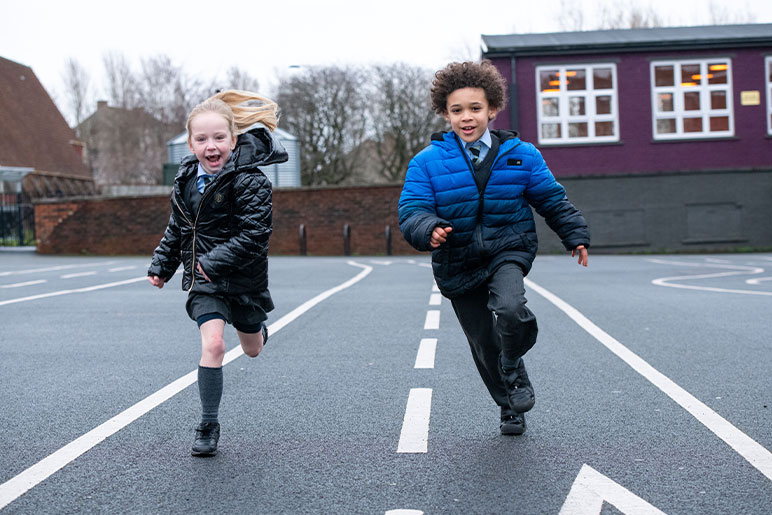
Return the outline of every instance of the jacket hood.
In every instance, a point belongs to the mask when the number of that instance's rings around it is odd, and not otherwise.
[[[490,130],[491,134],[496,136],[500,141],[502,143],[508,140],[517,138],[519,135],[517,131],[509,130],[505,130],[493,129],[495,130]],[[437,132],[432,134],[431,139],[433,141],[440,141],[453,142],[455,134],[451,129],[451,131]]]

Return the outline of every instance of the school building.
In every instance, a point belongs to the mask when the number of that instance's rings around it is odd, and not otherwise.
[[[727,249],[772,246],[772,124],[772,24],[735,25],[612,30],[539,34],[482,35],[483,57],[492,61],[509,83],[509,101],[492,126],[516,129],[524,140],[537,144],[558,180],[568,188],[570,199],[585,211],[593,234],[593,248],[625,251]]]

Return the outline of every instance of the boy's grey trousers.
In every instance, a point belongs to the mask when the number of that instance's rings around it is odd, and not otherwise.
[[[535,316],[526,306],[522,268],[513,263],[505,263],[499,267],[485,283],[464,295],[451,299],[454,310],[469,343],[475,363],[482,378],[492,397],[499,406],[509,408],[507,389],[502,379],[500,369],[500,355],[506,362],[513,363],[527,352],[536,342],[538,330]]]

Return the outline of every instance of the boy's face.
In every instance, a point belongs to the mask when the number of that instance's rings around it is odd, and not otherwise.
[[[210,174],[220,171],[224,166],[231,152],[235,148],[236,136],[231,133],[227,120],[222,115],[212,112],[204,112],[195,116],[190,122],[190,133],[188,141],[190,149],[198,159],[205,171]]]
[[[495,117],[497,110],[489,106],[484,89],[467,87],[454,90],[447,98],[446,110],[444,116],[450,123],[453,131],[465,142],[475,142],[484,134],[488,124]]]

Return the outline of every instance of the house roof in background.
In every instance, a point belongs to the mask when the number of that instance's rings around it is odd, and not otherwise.
[[[615,51],[628,52],[650,50],[669,50],[715,48],[733,48],[763,45],[772,45],[772,24],[744,24],[683,27],[668,27],[570,32],[498,35],[482,35],[484,57],[494,57],[504,55],[526,55],[579,54]]]
[[[76,138],[74,131],[70,128],[52,100],[30,67],[0,57],[0,142],[0,165],[16,167],[31,167],[38,171],[52,172],[87,177],[91,177],[73,144]]]

